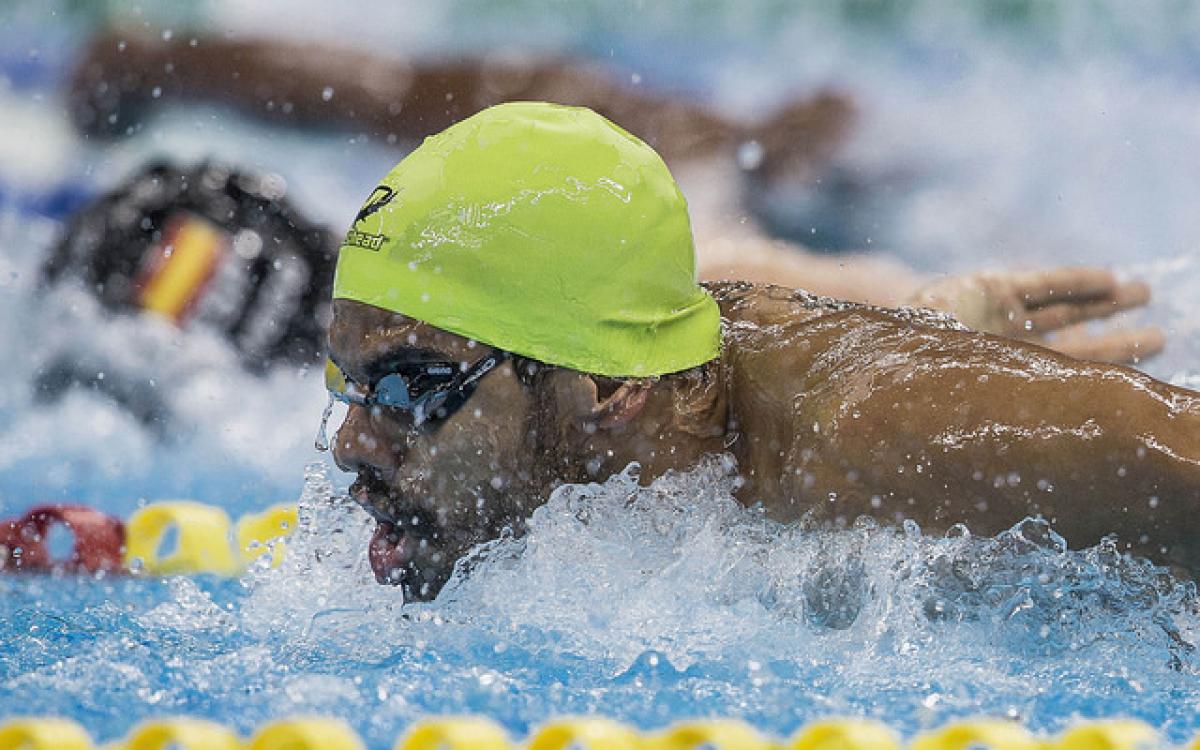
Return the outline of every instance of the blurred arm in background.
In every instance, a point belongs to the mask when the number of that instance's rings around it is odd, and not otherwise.
[[[917,304],[945,310],[977,330],[1045,343],[1073,356],[1118,362],[1143,360],[1163,348],[1163,334],[1155,328],[1090,333],[1078,325],[1147,303],[1150,290],[1139,282],[1121,283],[1107,270],[1079,268],[1017,273],[980,273],[929,281],[895,260],[872,253],[826,255],[766,236],[756,224],[736,214],[746,170],[760,183],[780,179],[817,179],[851,132],[857,113],[849,98],[831,91],[787,104],[762,123],[740,123],[698,103],[653,93],[625,84],[612,69],[566,59],[491,57],[437,61],[405,61],[351,49],[334,49],[277,40],[175,35],[170,41],[114,31],[93,40],[72,80],[70,107],[75,124],[84,133],[111,136],[135,131],[152,106],[163,100],[203,100],[227,103],[260,118],[299,125],[351,129],[391,143],[417,140],[493,104],[514,100],[542,100],[591,107],[653,145],[678,174],[691,203],[702,277],[743,279],[799,287],[821,294],[886,306]],[[740,147],[753,157],[734,161]]]
[[[348,128],[388,142],[419,140],[489,106],[510,100],[544,100],[590,107],[639,135],[667,159],[715,155],[736,143],[756,137],[755,129],[742,127],[704,107],[684,100],[647,94],[617,81],[610,70],[572,60],[505,56],[437,61],[406,61],[351,49],[336,49],[277,40],[175,35],[171,40],[151,39],[132,33],[110,33],[96,38],[84,55],[72,81],[71,114],[78,129],[91,135],[120,135],[138,124],[158,100],[210,100],[228,103],[256,117],[300,125]]]

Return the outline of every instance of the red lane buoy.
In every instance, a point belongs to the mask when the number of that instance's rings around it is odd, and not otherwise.
[[[46,504],[34,507],[18,518],[0,521],[0,570],[16,570],[46,572],[117,572],[121,570],[125,540],[125,525],[122,521],[85,506],[72,504]],[[48,533],[52,527],[61,524],[75,536],[71,554],[66,559],[56,559],[47,545]]]

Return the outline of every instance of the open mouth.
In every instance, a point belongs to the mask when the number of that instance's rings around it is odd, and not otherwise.
[[[387,585],[398,585],[404,582],[406,571],[413,561],[415,550],[409,535],[393,515],[391,498],[387,488],[377,477],[361,473],[350,489],[351,498],[375,519],[377,526],[368,546],[368,558],[377,582]]]
[[[351,497],[375,519],[377,526],[368,545],[368,559],[377,582],[381,584],[402,586],[406,600],[426,600],[435,595],[440,586],[433,586],[430,578],[433,571],[423,570],[418,558],[423,551],[426,555],[433,547],[438,535],[436,526],[424,511],[416,510],[401,510],[404,506],[378,477],[361,473],[350,489]]]
[[[409,569],[413,561],[414,553],[411,537],[392,523],[377,521],[377,527],[368,545],[368,558],[377,582],[386,585],[395,585],[404,584],[406,578],[410,577]]]

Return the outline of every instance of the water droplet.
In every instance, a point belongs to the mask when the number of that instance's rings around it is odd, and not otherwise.
[[[764,150],[761,144],[755,140],[742,142],[738,147],[736,157],[739,167],[744,171],[751,171],[757,169],[762,163],[764,156]]]
[[[320,452],[329,451],[330,445],[327,434],[327,426],[333,410],[335,398],[330,394],[325,408],[323,411],[318,433],[314,442],[315,449]]]

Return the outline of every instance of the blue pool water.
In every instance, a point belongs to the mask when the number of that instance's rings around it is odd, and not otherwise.
[[[487,544],[435,604],[403,606],[394,590],[375,585],[365,561],[367,518],[335,499],[322,469],[312,468],[301,503],[301,526],[280,569],[256,569],[242,579],[80,580],[25,576],[0,579],[6,608],[0,703],[10,713],[65,713],[81,720],[101,739],[123,734],[135,719],[181,713],[210,716],[246,732],[280,714],[316,714],[343,716],[374,746],[386,747],[402,727],[425,715],[470,712],[493,716],[519,735],[552,714],[604,714],[644,727],[659,727],[683,716],[740,716],[780,736],[817,717],[863,715],[882,719],[905,733],[980,714],[1018,718],[1039,730],[1056,731],[1083,717],[1136,716],[1160,726],[1177,742],[1200,730],[1194,707],[1200,696],[1200,661],[1190,644],[1200,632],[1195,588],[1103,546],[1069,553],[1044,525],[1030,521],[992,540],[923,536],[918,529],[821,531],[779,527],[733,501],[727,464],[713,463],[640,489],[631,472],[593,486],[564,488],[534,514],[528,537]]]
[[[639,490],[628,475],[557,493],[533,518],[528,537],[485,545],[434,604],[404,606],[396,590],[375,585],[365,562],[367,519],[339,499],[347,481],[310,447],[324,399],[316,372],[277,370],[262,378],[241,374],[223,343],[202,334],[185,336],[152,320],[106,318],[79,290],[36,291],[36,269],[59,227],[51,199],[110,185],[151,154],[221,158],[281,171],[298,203],[317,218],[340,226],[400,153],[356,135],[273,131],[213,107],[165,112],[134,139],[106,145],[80,140],[69,128],[56,92],[84,23],[76,4],[15,3],[0,11],[0,356],[0,515],[46,500],[83,501],[124,517],[149,500],[186,497],[220,505],[234,515],[299,498],[303,522],[282,569],[253,571],[242,580],[0,577],[0,716],[48,712],[76,717],[101,741],[122,735],[137,719],[183,713],[214,718],[245,731],[282,714],[315,713],[344,717],[375,747],[388,747],[404,725],[429,714],[480,712],[520,732],[554,714],[603,713],[648,728],[689,716],[739,716],[779,735],[823,716],[870,715],[909,733],[963,716],[1011,716],[1048,732],[1082,717],[1135,716],[1161,727],[1176,742],[1199,732],[1200,621],[1194,587],[1106,547],[1065,552],[1051,530],[1032,520],[993,540],[864,526],[835,532],[777,526],[731,500],[729,467],[719,461]],[[1196,11],[1169,2],[1129,12],[1122,3],[1008,5],[1014,16],[957,10],[957,3],[922,0],[879,17],[856,2],[815,11],[766,2],[708,6],[686,15],[643,6],[617,15],[596,1],[552,17],[525,3],[380,4],[370,25],[321,3],[205,3],[193,12],[207,24],[337,41],[352,39],[395,54],[522,44],[616,60],[655,85],[702,97],[734,115],[753,116],[793,93],[836,84],[861,101],[864,125],[845,155],[847,167],[869,175],[902,175],[878,243],[919,268],[942,273],[993,264],[1106,263],[1151,281],[1157,299],[1139,318],[1166,328],[1171,348],[1146,368],[1171,381],[1200,386],[1198,171],[1194,169],[1200,78]],[[102,398],[78,392],[55,404],[35,403],[29,385],[38,367],[64,350],[92,354],[149,375],[177,418],[165,443]],[[160,29],[169,23],[169,4],[114,5]]]

